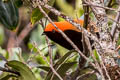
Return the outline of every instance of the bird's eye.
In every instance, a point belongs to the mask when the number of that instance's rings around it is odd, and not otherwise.
[[[52,32],[55,33],[55,31],[56,30],[52,29]]]

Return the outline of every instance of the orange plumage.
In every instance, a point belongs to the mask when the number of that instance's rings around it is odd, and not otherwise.
[[[54,24],[68,36],[80,50],[83,51],[82,40],[81,42],[82,38],[82,32],[74,26],[68,22],[66,21],[62,21],[60,22],[54,22]],[[67,40],[66,42],[66,38],[65,40],[64,38],[58,31],[50,22],[45,28],[44,33],[52,40],[64,47],[70,50],[74,48],[70,45],[70,42],[69,44]],[[74,21],[78,23],[82,26],[83,26],[83,22],[85,21],[81,20],[76,20]],[[90,40],[91,43],[94,41]]]
[[[54,23],[59,29],[63,31],[68,30],[70,29],[71,31],[71,29],[77,31],[79,32],[81,30],[79,30],[74,26],[68,22],[66,21],[63,21],[59,22],[54,22]],[[45,28],[45,32],[48,31],[52,31],[53,30],[57,31],[57,30],[50,22]],[[81,26],[83,26],[83,20],[75,20],[75,22],[80,23]]]

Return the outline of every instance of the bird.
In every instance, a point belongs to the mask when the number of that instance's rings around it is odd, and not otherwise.
[[[78,28],[74,26],[70,23],[66,21],[61,21],[59,22],[55,22],[53,23],[69,37],[67,38],[70,38],[77,47],[82,51],[83,51],[82,37],[82,33]],[[62,46],[67,49],[70,50],[74,49],[71,45],[61,34],[50,22],[48,25],[47,24],[44,30],[45,36],[46,34],[48,38]],[[84,20],[80,19],[74,19],[74,21],[78,23],[82,26],[83,26]],[[93,42],[93,40],[90,40],[91,45]],[[95,30],[96,34],[98,31],[99,30],[95,29],[96,31]],[[89,31],[91,29],[88,28],[87,30]]]

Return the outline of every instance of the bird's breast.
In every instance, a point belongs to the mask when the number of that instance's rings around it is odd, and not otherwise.
[[[64,47],[70,50],[74,48],[70,45],[70,44],[60,33],[56,31],[52,32],[48,31],[49,32],[45,32],[45,33],[50,39]],[[76,46],[82,51],[83,51],[82,42],[81,41],[82,37],[82,33],[80,32],[79,32],[72,30],[65,30],[64,32],[68,37],[69,38],[73,41]]]

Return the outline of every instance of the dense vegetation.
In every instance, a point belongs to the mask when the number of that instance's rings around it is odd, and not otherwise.
[[[94,1],[86,0],[0,0],[0,57],[0,80],[120,80],[120,72],[119,63],[120,65],[119,56],[119,52],[120,46],[119,48],[120,40],[119,42],[120,22],[120,0],[92,0]],[[83,44],[85,44],[83,52],[80,51],[73,46],[73,50],[69,50],[63,47],[51,40],[44,34],[44,30],[46,26],[49,22],[58,22],[66,20],[71,23],[75,26],[75,21],[71,22],[74,19],[79,19],[77,18],[84,20],[83,27],[85,28],[79,28],[83,30]],[[86,28],[89,25],[95,27],[100,30],[98,33],[100,35],[99,38],[93,35],[95,34],[87,31]],[[94,44],[93,43],[94,48],[89,45],[88,37],[93,40]],[[81,53],[83,54],[81,57]],[[81,59],[84,58],[84,60]]]

